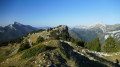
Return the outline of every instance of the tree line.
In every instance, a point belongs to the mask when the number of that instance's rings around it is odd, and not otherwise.
[[[100,43],[99,38],[98,37],[93,40],[94,41],[87,42],[87,45],[86,43],[85,48],[95,51],[100,51],[98,52],[102,51],[110,53],[113,52],[118,52],[120,49],[119,45],[118,45],[116,40],[111,36],[109,36],[105,41],[104,39],[103,43]],[[102,46],[103,46],[103,47],[102,48]]]

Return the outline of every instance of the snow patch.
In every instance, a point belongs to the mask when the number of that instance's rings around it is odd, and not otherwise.
[[[108,34],[104,36],[106,37],[103,38],[107,39],[110,35],[111,36],[115,38],[119,38],[120,36],[119,37],[120,33],[119,35],[120,31],[120,30],[118,30],[114,31],[106,32],[105,34]]]
[[[120,32],[120,30],[115,31],[107,32],[105,33],[114,34]]]
[[[96,23],[88,26],[90,27],[93,28],[91,27],[101,26],[106,27],[106,25],[100,22],[98,23]]]
[[[10,24],[8,27],[11,29],[17,30],[13,27],[13,24]]]
[[[90,25],[86,26],[82,26],[82,25],[75,26],[75,28],[82,29],[89,29],[93,28],[98,27],[104,32],[106,32],[106,25],[102,23],[97,23],[95,24]]]
[[[104,39],[105,37],[105,41],[109,36],[110,35],[105,35]]]
[[[88,26],[90,30],[92,28],[98,27],[104,32],[106,32],[106,25],[100,22],[101,23],[98,23],[91,25]]]

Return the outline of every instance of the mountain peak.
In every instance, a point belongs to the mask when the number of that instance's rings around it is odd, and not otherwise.
[[[10,27],[8,28],[16,30],[14,26],[12,25],[14,24],[10,24],[6,27]]]
[[[106,32],[106,25],[103,23],[99,22],[91,25],[85,26],[81,26],[81,25],[74,27],[82,30],[86,30],[99,28],[104,32]]]
[[[17,25],[23,25],[20,23],[15,21],[14,24]]]
[[[96,27],[102,27],[100,26],[106,27],[106,25],[104,23],[100,22],[87,26],[91,28]]]

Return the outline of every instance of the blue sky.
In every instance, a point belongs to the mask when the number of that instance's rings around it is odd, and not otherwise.
[[[81,25],[86,25],[93,24],[99,22],[103,22],[105,24],[115,24],[120,23],[120,0],[0,0],[0,26],[5,26],[9,24],[13,24],[15,20],[16,21],[19,22],[23,24],[30,25],[37,27],[44,26],[51,26],[66,25],[70,26]]]

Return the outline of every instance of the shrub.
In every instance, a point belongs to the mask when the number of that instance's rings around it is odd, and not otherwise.
[[[47,50],[47,46],[43,45],[39,46],[37,46],[33,48],[26,50],[25,52],[21,57],[22,59],[29,58],[33,56],[38,55],[38,54]]]
[[[81,40],[77,39],[76,39],[75,41],[76,45],[84,47],[84,43],[86,43]]]
[[[36,44],[40,43],[44,41],[44,38],[40,36],[37,38]]]
[[[20,44],[20,49],[19,47],[18,52],[22,51],[26,49],[30,48],[29,43],[30,42],[27,42]]]

